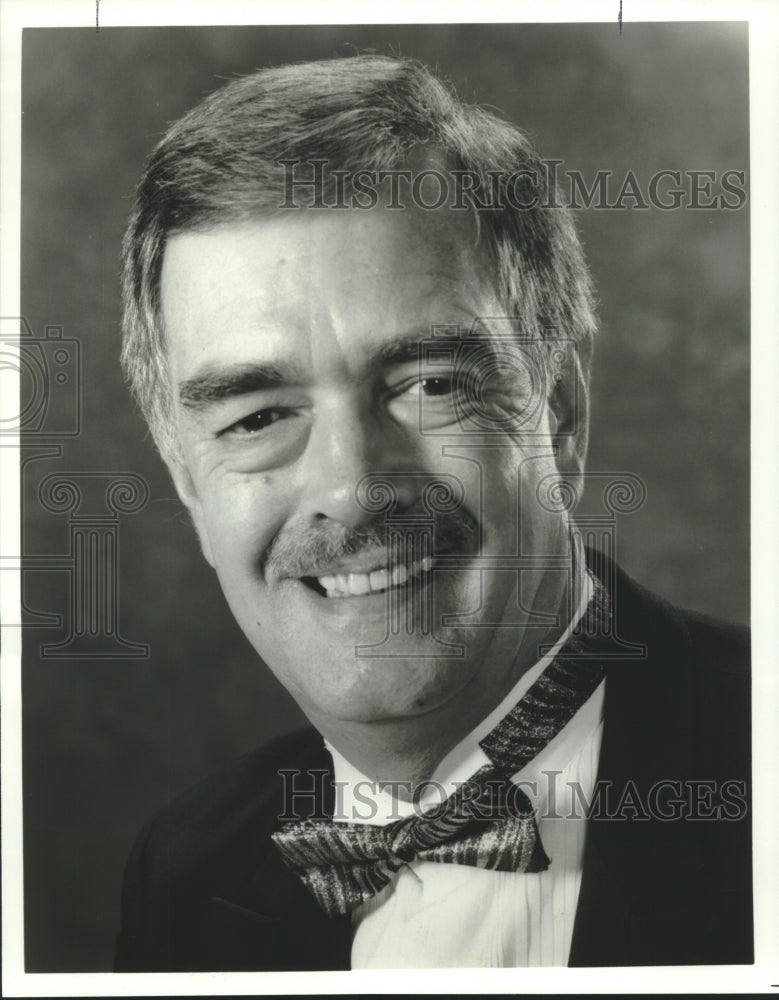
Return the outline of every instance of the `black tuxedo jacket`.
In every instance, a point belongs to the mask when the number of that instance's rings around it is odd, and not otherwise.
[[[749,650],[745,630],[669,606],[603,560],[594,568],[610,588],[618,638],[647,647],[643,658],[628,656],[608,662],[605,719],[598,779],[606,800],[593,799],[569,966],[749,963],[753,960],[751,874]],[[122,928],[117,942],[116,971],[348,970],[351,944],[350,918],[328,919],[294,874],[287,869],[270,840],[284,806],[279,769],[332,773],[330,757],[312,728],[273,741],[195,787],[151,820],[136,842],[125,873]],[[322,779],[322,800],[312,806],[332,810],[330,783]]]

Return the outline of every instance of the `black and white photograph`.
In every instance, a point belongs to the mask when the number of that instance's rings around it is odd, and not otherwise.
[[[18,996],[293,991],[522,992],[592,988],[694,992],[703,986],[770,993],[779,980],[777,881],[776,627],[776,282],[775,181],[756,152],[756,121],[776,137],[775,100],[759,71],[778,23],[768,4],[701,19],[642,17],[620,0],[568,21],[501,6],[496,21],[422,6],[409,17],[344,4],[320,18],[249,5],[231,22],[206,5],[160,4],[155,14],[106,0],[27,20],[13,1],[1,42],[19,49],[4,68],[4,166],[2,346],[3,884],[4,994]]]

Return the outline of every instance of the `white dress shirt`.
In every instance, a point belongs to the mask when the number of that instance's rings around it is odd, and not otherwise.
[[[414,861],[402,867],[389,886],[353,912],[352,968],[515,967],[566,966],[581,879],[586,823],[583,804],[591,799],[596,778],[602,731],[604,680],[570,721],[529,764],[511,778],[521,786],[537,810],[537,823],[543,846],[552,863],[547,871],[533,874],[487,870],[464,865]],[[587,573],[581,601],[572,621],[553,648],[528,671],[494,710],[444,758],[432,778],[449,794],[490,760],[478,744],[516,704],[558,652],[583,615],[592,595],[592,582]],[[395,798],[362,774],[326,741],[333,760],[337,789],[335,820],[381,824],[409,815],[420,806]],[[433,787],[420,804],[438,804],[442,798]]]

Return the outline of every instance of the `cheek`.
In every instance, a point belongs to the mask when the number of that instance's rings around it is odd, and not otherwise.
[[[240,566],[241,576],[248,566],[255,567],[288,516],[288,501],[285,493],[269,476],[257,474],[250,476],[211,477],[200,491],[199,498],[204,526],[219,575],[229,578]]]
[[[515,443],[491,452],[486,450],[480,469],[482,498],[485,526],[506,555],[512,552],[527,552],[531,542],[536,539],[541,540],[555,534],[560,524],[561,514],[549,500],[549,491],[559,479],[551,448],[536,440],[534,446],[519,446]]]

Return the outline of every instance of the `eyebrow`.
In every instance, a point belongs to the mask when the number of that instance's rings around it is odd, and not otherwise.
[[[374,365],[387,367],[417,360],[421,357],[422,343],[429,338],[429,331],[426,336],[422,333],[405,336],[386,343],[369,359]]]
[[[302,383],[301,372],[292,364],[279,365],[271,364],[249,364],[245,365],[226,366],[208,370],[179,383],[179,399],[185,407],[196,410],[200,410],[238,396],[260,391]]]
[[[464,337],[460,332],[449,335],[438,334],[434,336],[429,329],[419,333],[400,337],[382,346],[370,360],[374,365],[387,366],[406,363],[410,361],[425,361],[426,353],[437,348],[448,349],[462,344],[471,347],[475,344],[494,350],[495,342],[487,330],[470,328]],[[452,330],[461,330],[456,325],[452,323]]]
[[[299,368],[292,361],[281,364],[268,363],[256,364],[242,364],[212,368],[179,383],[179,399],[186,408],[198,411],[242,395],[287,386],[304,384],[307,380]],[[446,345],[447,339],[432,338],[429,330],[397,338],[383,345],[367,359],[366,367],[388,367],[421,360],[423,343]],[[479,340],[487,340],[482,335]]]

